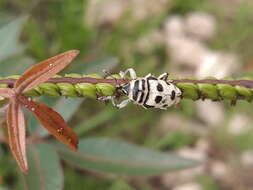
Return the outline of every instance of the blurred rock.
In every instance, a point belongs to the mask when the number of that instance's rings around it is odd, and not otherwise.
[[[207,140],[206,138],[201,138],[197,141],[196,145],[196,149],[200,151],[204,154],[202,157],[202,159],[207,159],[207,154],[210,148],[210,144]]]
[[[246,167],[253,167],[253,150],[246,150],[248,151],[244,151],[241,156],[241,163]]]
[[[202,78],[209,76],[218,77],[216,78],[221,78],[232,75],[235,72],[240,68],[237,56],[234,54],[230,54],[217,52],[213,52],[209,51],[209,53],[205,54],[200,61],[196,71],[196,76]]]
[[[170,7],[170,1],[166,0],[148,0],[150,1],[142,0],[127,0],[129,1],[121,0],[109,0],[105,1],[101,0],[93,0],[88,3],[86,10],[85,19],[86,23],[92,26],[112,25],[119,21],[121,17],[125,14],[127,14],[130,21],[129,26],[133,23],[159,15]],[[128,25],[128,23],[125,24]]]
[[[185,33],[185,27],[184,20],[182,17],[178,16],[172,16],[167,19],[165,23],[165,37],[167,49],[168,54],[171,56],[172,61],[176,63],[177,64],[182,64],[192,66],[194,67],[199,64],[202,59],[203,55],[205,55],[207,50],[205,46],[203,44],[196,40],[188,37]]]
[[[204,173],[204,168],[202,167],[196,167],[198,168],[188,169],[183,171],[179,171],[175,173],[176,172],[170,173],[172,172],[164,174],[161,177],[161,181],[164,186],[169,188],[174,187],[180,184],[189,183],[190,183],[198,176]]]
[[[200,101],[196,102],[196,109],[198,117],[200,118],[210,126],[219,126],[224,120],[224,109],[222,104],[218,102],[214,102],[210,100],[206,100],[204,101]]]
[[[207,160],[207,152],[209,148],[209,144],[206,140],[202,139],[196,143],[196,147],[192,148],[185,147],[185,148],[180,149],[177,153],[177,154],[186,158],[193,159],[203,162],[203,164],[197,167],[176,172],[176,174],[174,173],[167,173],[163,175],[161,179],[163,184],[167,187],[173,187],[179,184],[188,183],[192,182],[196,177],[204,173],[205,171],[205,163]]]
[[[251,118],[248,117],[242,114],[235,114],[230,120],[228,126],[228,132],[232,133],[230,134],[238,135],[242,133],[244,133],[248,131],[252,128],[252,122]]]
[[[182,17],[180,16],[171,16],[165,21],[164,28],[165,36],[166,38],[183,37],[185,36],[184,27],[184,21]]]
[[[151,17],[158,14],[160,15],[161,11],[162,12],[170,6],[170,0],[134,0],[130,0],[128,1],[129,5],[129,10],[135,20],[143,20]]]
[[[202,12],[195,12],[188,14],[185,19],[185,29],[189,34],[190,35],[196,39],[203,40],[207,40],[211,39],[214,35],[216,30],[216,23],[215,19],[212,15]]]
[[[225,163],[221,161],[216,161],[212,162],[210,167],[211,173],[215,178],[221,178],[225,177],[228,173],[229,172],[227,167]]]
[[[171,190],[203,190],[203,188],[197,183],[188,183],[186,184],[182,184],[184,185],[177,186]]]
[[[171,56],[172,61],[173,61],[177,64],[187,65],[194,68],[199,65],[208,52],[208,49],[203,44],[196,40],[190,38],[184,37],[174,37],[172,36],[168,38],[167,39],[168,54]]]
[[[215,26],[215,21],[213,17],[204,13],[200,13],[192,13],[188,15],[185,19],[180,16],[173,16],[168,18],[165,22],[165,37],[167,48],[167,53],[171,56],[172,60],[175,64],[180,64],[187,65],[191,67],[195,68],[201,64],[210,53],[210,51],[206,46],[201,40],[210,38],[214,34]]]
[[[182,116],[178,114],[174,114],[173,113],[169,114],[164,114],[161,118],[159,124],[160,122],[160,126],[161,132],[162,134],[167,133],[169,131],[181,131],[185,130],[184,124],[186,123],[186,119]]]
[[[203,140],[199,140],[196,144],[196,147],[192,148],[185,147],[185,148],[180,149],[177,153],[182,156],[188,158],[199,160],[203,162],[205,162],[207,159],[207,151],[209,147],[209,143],[205,140],[201,139]]]
[[[171,59],[172,63],[171,70],[175,69],[177,73],[180,73],[180,69],[179,65],[188,66],[187,68],[190,74],[194,69],[196,77],[203,78],[209,76],[213,76],[219,78],[221,78],[232,75],[232,74],[240,69],[238,58],[236,55],[231,53],[215,52],[209,49],[204,42],[205,41],[211,39],[215,35],[216,27],[216,22],[214,17],[206,13],[200,12],[194,12],[189,14],[184,18],[180,16],[172,16],[168,18],[165,22],[164,27],[164,37],[166,42],[167,52]]]
[[[109,0],[105,1],[101,0],[92,0],[94,1],[89,1],[89,2],[86,13],[85,18],[86,23],[92,26],[98,26],[108,24],[113,24],[119,20],[127,7],[127,5],[125,1],[123,0]]]

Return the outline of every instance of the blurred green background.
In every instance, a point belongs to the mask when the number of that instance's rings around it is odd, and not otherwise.
[[[173,75],[184,76],[190,76],[200,78],[210,76],[223,77],[228,76],[232,77],[253,76],[253,2],[249,0],[71,0],[0,0],[0,76],[6,76],[16,74],[20,74],[33,64],[67,50],[78,49],[81,53],[71,66],[66,69],[64,73],[101,73],[104,68],[113,74],[130,67],[134,68],[140,77],[150,72],[157,75],[166,71]],[[191,169],[149,177],[130,177],[123,175],[107,174],[74,167],[62,161],[64,180],[64,190],[130,190],[134,189],[147,190],[248,190],[253,189],[253,151],[252,104],[240,100],[235,107],[230,106],[229,102],[216,102],[183,100],[181,104],[182,110],[171,108],[166,111],[156,110],[147,110],[132,104],[121,110],[117,110],[109,104],[104,104],[98,101],[89,99],[57,99],[45,97],[39,99],[60,112],[68,122],[70,126],[74,128],[80,137],[106,137],[114,139],[120,139],[145,147],[166,152],[173,151],[188,158],[198,159],[204,162],[201,166]],[[9,152],[6,144],[2,143],[0,151],[0,189],[26,189],[19,186],[22,181],[16,171],[16,165]],[[36,121],[28,119],[30,131],[38,130]],[[45,135],[45,131],[41,130],[41,134]]]

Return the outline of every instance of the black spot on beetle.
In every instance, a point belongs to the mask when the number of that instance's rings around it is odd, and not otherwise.
[[[162,99],[162,96],[156,96],[155,101],[156,103],[160,103]]]
[[[136,80],[134,84],[133,93],[133,100],[136,101],[137,101],[139,89],[139,80]]]
[[[157,80],[157,78],[153,76],[150,76],[146,79],[151,80]]]
[[[144,96],[144,92],[141,92],[141,95],[139,100],[138,103],[142,103],[143,101]]]
[[[158,91],[162,92],[163,90],[163,86],[159,83],[158,82],[157,89]]]
[[[142,84],[142,91],[145,91],[145,80],[143,80],[145,79],[141,80]]]
[[[176,93],[175,92],[173,89],[171,95],[171,100],[174,100],[175,98]]]
[[[146,108],[153,108],[155,107],[150,105],[144,104],[142,105]]]

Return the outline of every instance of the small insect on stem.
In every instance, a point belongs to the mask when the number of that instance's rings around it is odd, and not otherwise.
[[[117,87],[117,91],[121,91],[129,98],[118,104],[115,103],[116,96],[112,96],[104,97],[103,100],[108,100],[109,98],[112,102],[112,104],[118,108],[124,108],[128,103],[132,102],[136,104],[140,105],[146,109],[149,108],[157,108],[166,110],[169,106],[176,105],[180,102],[182,94],[181,90],[175,86],[172,82],[168,80],[168,73],[162,73],[157,79],[154,75],[149,74],[144,77],[137,77],[136,73],[131,67],[124,72],[121,71],[119,74],[124,79],[127,74],[129,73],[132,80],[124,84],[122,84]]]

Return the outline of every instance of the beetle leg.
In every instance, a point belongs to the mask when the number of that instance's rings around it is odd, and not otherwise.
[[[168,76],[169,74],[167,72],[162,74],[158,77],[158,79],[166,81],[168,80]]]
[[[98,100],[102,101],[106,101],[111,100],[113,106],[115,106],[115,107],[120,109],[124,107],[129,103],[132,101],[129,99],[123,101],[119,104],[116,103],[115,98],[116,100],[115,96],[101,96],[97,98],[99,99]]]
[[[129,72],[131,79],[136,79],[137,77],[136,73],[133,68],[130,68],[128,69],[124,72],[120,71],[119,76],[120,74],[121,78],[125,78],[125,77],[127,74]]]
[[[115,107],[115,106],[120,109],[126,106],[127,104],[129,104],[131,101],[130,99],[127,99],[123,101],[120,104],[115,104],[113,103]],[[113,101],[112,102],[113,102]]]

